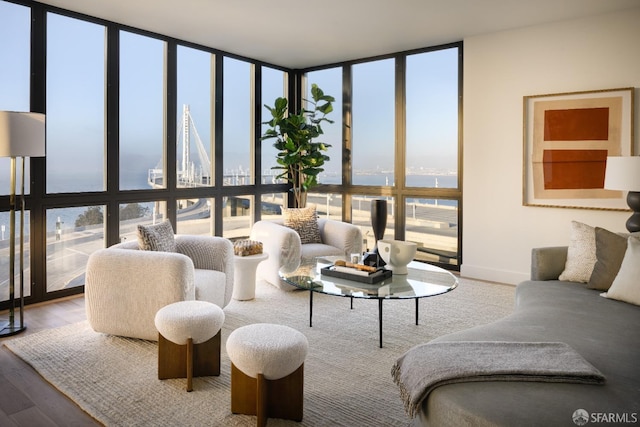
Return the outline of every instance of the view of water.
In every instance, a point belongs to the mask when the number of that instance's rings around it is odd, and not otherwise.
[[[76,219],[80,215],[86,211],[87,207],[72,207],[68,208],[60,208],[47,210],[47,232],[54,232],[59,221],[62,229],[74,228]],[[457,184],[457,176],[453,175],[407,175],[407,184],[410,186],[422,187],[455,188]],[[357,175],[353,180],[360,185],[393,185],[393,173],[387,174],[379,174]],[[0,240],[4,240],[9,238],[9,212],[0,212]],[[334,176],[323,176],[320,180],[321,183],[328,184],[335,184],[340,182],[340,177]],[[128,188],[146,188],[147,185],[146,180],[138,180],[135,182],[131,182]],[[457,202],[448,200],[438,200],[439,205],[457,206]],[[29,235],[29,213],[25,212],[25,233]],[[19,233],[19,211],[16,214],[16,232]],[[153,203],[142,204],[152,209]],[[413,199],[408,199],[409,204],[415,201]],[[436,203],[432,200],[427,203]],[[267,181],[271,180],[270,176]]]

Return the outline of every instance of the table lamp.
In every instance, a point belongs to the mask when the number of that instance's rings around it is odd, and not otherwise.
[[[0,321],[0,337],[18,334],[26,329],[24,318],[24,214],[25,207],[24,200],[24,179],[25,157],[45,157],[45,115],[39,113],[0,111],[0,157],[10,157],[10,227],[9,250],[9,316],[7,321]],[[20,271],[19,296],[19,322],[16,322],[15,315],[16,302],[15,293],[15,255],[16,233],[15,217],[16,209],[16,182],[17,158],[21,159],[20,225],[20,243],[19,248],[20,256],[19,267]]]
[[[607,157],[604,188],[606,189],[628,191],[627,198],[627,203],[633,213],[626,223],[626,227],[629,232],[635,232],[640,231],[640,156],[626,156],[622,157]]]

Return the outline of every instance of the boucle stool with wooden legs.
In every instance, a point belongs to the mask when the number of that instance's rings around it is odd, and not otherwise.
[[[159,332],[158,347],[158,379],[181,378],[187,378],[187,391],[192,391],[192,377],[220,375],[221,328],[225,318],[223,310],[216,305],[208,302],[191,300],[193,301],[181,301],[168,305],[157,311],[155,318],[155,325]]]
[[[280,418],[301,421],[303,416],[303,375],[304,361],[308,351],[308,342],[306,337],[300,332],[287,326],[263,323],[244,326],[232,331],[227,340],[226,347],[231,363],[231,409],[233,413],[251,415],[257,415],[257,423],[259,427],[265,426],[268,418]]]

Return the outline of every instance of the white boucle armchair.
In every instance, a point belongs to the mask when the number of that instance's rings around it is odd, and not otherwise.
[[[265,220],[256,222],[251,229],[250,239],[262,242],[264,250],[270,257],[258,265],[256,273],[256,278],[264,280],[281,289],[288,291],[298,289],[281,280],[279,276],[280,270],[287,273],[295,271],[300,265],[301,259],[309,259],[322,256],[348,256],[353,253],[362,253],[362,233],[359,227],[350,223],[327,219],[317,219],[322,243],[311,243],[301,244],[301,239],[296,231],[283,225],[283,220],[277,220],[269,221]]]
[[[115,335],[157,341],[158,335],[154,320],[157,311],[168,304],[186,300],[199,300],[211,302],[223,308],[230,302],[233,290],[234,276],[233,244],[227,239],[220,237],[204,236],[176,235],[177,252],[161,252],[138,250],[138,242],[126,242],[91,253],[86,268],[85,303],[87,318],[92,328],[98,332]]]

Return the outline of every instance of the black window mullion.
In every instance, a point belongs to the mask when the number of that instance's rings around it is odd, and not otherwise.
[[[25,299],[27,303],[45,300],[46,292],[46,213],[42,201],[45,196],[46,188],[46,157],[30,158],[30,194],[27,200],[27,208],[30,212],[30,243],[31,283],[24,286],[31,286],[30,296]],[[46,18],[47,12],[43,5],[35,3],[31,8],[30,93],[30,111],[46,114]]]
[[[169,194],[167,201],[167,214],[168,218],[177,229],[177,219],[176,215],[177,203],[177,178],[176,174],[177,166],[177,72],[177,44],[174,42],[168,42],[166,46],[165,75],[165,154],[166,158],[165,163],[165,177]]]
[[[110,246],[120,242],[119,227],[119,204],[117,198],[119,187],[120,168],[119,159],[119,125],[120,79],[120,30],[114,25],[107,26],[106,67],[106,163],[106,186],[108,201],[106,205],[106,245]]]

